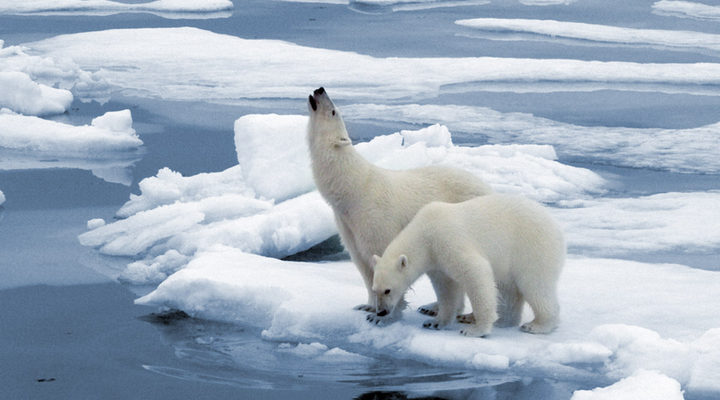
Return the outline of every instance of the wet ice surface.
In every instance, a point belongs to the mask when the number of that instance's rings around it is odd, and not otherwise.
[[[714,24],[658,14],[672,2],[602,2],[367,1],[302,3],[257,1],[236,3],[232,17],[207,21],[168,20],[141,14],[104,17],[0,17],[1,73],[19,75],[15,98],[0,98],[5,115],[48,119],[74,133],[108,112],[128,110],[132,118],[109,118],[124,141],[135,131],[142,143],[98,148],[79,140],[68,146],[42,139],[23,144],[5,131],[0,170],[0,214],[3,296],[15,297],[12,322],[21,327],[23,310],[43,320],[28,304],[42,304],[46,312],[72,314],[78,326],[120,317],[137,333],[113,345],[133,361],[89,376],[93,379],[143,377],[142,389],[161,397],[173,396],[155,390],[169,382],[178,390],[200,384],[207,393],[278,397],[372,397],[375,391],[391,396],[557,398],[615,396],[654,385],[669,399],[684,389],[686,399],[717,395],[717,277],[720,236],[711,221],[718,219],[718,69],[712,41],[720,31]],[[571,256],[562,286],[563,327],[546,338],[500,329],[488,341],[467,341],[453,333],[420,330],[422,317],[408,309],[402,322],[383,328],[367,326],[362,313],[349,310],[365,296],[361,281],[337,242],[330,212],[313,192],[303,157],[305,96],[321,84],[337,99],[354,140],[365,157],[392,169],[440,162],[469,169],[502,191],[520,192],[549,204],[567,231]],[[27,372],[2,376],[19,393],[33,393],[37,384],[75,387],[84,377],[58,374],[62,365],[83,366],[84,358],[61,352],[23,362]],[[614,27],[654,29],[630,43],[587,36],[573,25],[564,25],[566,40],[538,37],[528,22],[549,19]],[[506,19],[502,30],[486,37],[454,22],[477,17]],[[102,312],[84,313],[76,305],[45,298],[96,297],[111,292]],[[40,328],[19,341],[16,329],[4,331],[16,346],[43,352],[36,342],[57,340]],[[698,31],[702,40],[689,50],[668,30]],[[410,294],[413,307],[434,299],[426,281]],[[253,64],[269,48],[277,50],[271,80],[263,63]],[[143,303],[184,310],[166,313],[129,304],[135,296]],[[57,36],[87,30],[149,27],[164,28]],[[35,284],[68,285],[66,290],[34,290]],[[137,345],[159,349],[139,360]],[[33,146],[50,146],[49,156],[27,150]],[[161,336],[148,335],[140,326],[155,327]],[[293,152],[274,153],[276,143]],[[85,350],[104,350],[101,341]],[[102,388],[90,386],[85,393],[100,393]],[[247,80],[236,79],[240,65]]]

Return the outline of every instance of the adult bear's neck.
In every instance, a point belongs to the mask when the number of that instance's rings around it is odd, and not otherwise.
[[[311,145],[312,170],[315,182],[320,192],[333,208],[341,210],[360,196],[362,191],[366,190],[366,182],[373,179],[375,167],[358,153],[351,144],[340,146],[331,144],[320,147]]]

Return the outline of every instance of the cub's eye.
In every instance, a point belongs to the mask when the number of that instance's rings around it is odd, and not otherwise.
[[[336,113],[335,110],[332,110],[332,114],[334,117]]]
[[[384,292],[385,296],[386,295],[390,294],[391,290],[392,289],[386,289]]]

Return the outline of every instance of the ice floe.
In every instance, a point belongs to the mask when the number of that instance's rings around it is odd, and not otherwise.
[[[716,52],[720,51],[720,35],[700,32],[673,30],[643,29],[574,22],[550,20],[516,19],[476,18],[455,21],[458,25],[471,28],[477,31],[505,34],[509,36],[493,36],[499,38],[512,39],[511,34],[528,34],[537,35],[551,40],[564,39],[580,40],[590,42],[609,43],[669,48],[674,49],[701,49]]]
[[[132,182],[132,177],[129,167],[133,165],[139,157],[138,150],[143,143],[132,127],[132,119],[130,110],[109,112],[93,119],[90,125],[76,126],[32,116],[18,114],[6,109],[0,109],[0,169],[65,168],[78,168],[90,170],[97,176],[108,181],[128,185]]]
[[[48,57],[71,59],[83,69],[97,73],[116,89],[127,95],[162,98],[170,100],[198,100],[233,103],[243,99],[282,98],[296,98],[316,87],[319,76],[325,86],[334,88],[333,98],[344,100],[381,102],[401,99],[433,98],[442,92],[455,93],[481,88],[487,91],[544,92],[553,91],[583,91],[603,89],[644,90],[671,93],[717,94],[720,81],[720,63],[663,63],[607,62],[560,59],[497,58],[491,57],[439,58],[409,58],[399,57],[379,58],[352,52],[307,47],[283,41],[245,39],[194,28],[158,28],[154,29],[123,29],[63,35],[25,45],[38,53]]]
[[[92,229],[80,236],[81,244],[100,248],[101,253],[136,257],[137,261],[131,264],[123,277],[133,282],[157,281],[184,264],[195,254],[215,244],[224,244],[251,253],[280,258],[305,250],[337,233],[331,210],[315,190],[305,138],[307,116],[269,115],[245,115],[235,122],[235,139],[239,164],[224,171],[185,177],[166,168],[139,183],[141,194],[133,196],[117,213],[123,220]],[[357,144],[358,151],[370,161],[386,168],[403,169],[435,164],[457,166],[474,173],[500,191],[522,193],[544,202],[585,198],[603,191],[604,180],[588,170],[557,163],[552,147],[532,145],[497,145],[466,147],[453,145],[449,131],[440,124],[416,131],[405,131],[377,137],[370,142]]]
[[[120,13],[134,13],[141,12],[152,13],[162,17],[175,19],[182,18],[194,18],[199,19],[210,18],[229,17],[233,8],[233,3],[229,0],[152,0],[144,2],[125,2],[109,0],[30,0],[19,2],[0,2],[0,14],[31,15],[90,15],[99,16]]]
[[[151,293],[139,299],[137,303],[182,309],[196,316],[263,328],[263,338],[283,342],[332,344],[345,350],[369,356],[380,354],[456,367],[487,370],[530,373],[535,375],[568,378],[608,377],[612,381],[632,376],[642,369],[655,370],[679,382],[690,390],[720,389],[704,366],[718,364],[720,355],[714,346],[720,338],[720,318],[717,313],[720,278],[717,273],[692,269],[679,265],[646,264],[619,260],[570,258],[560,282],[561,325],[554,334],[532,336],[515,329],[495,329],[488,339],[469,339],[458,335],[459,326],[442,332],[421,329],[423,317],[411,310],[435,298],[428,280],[424,278],[407,295],[410,306],[402,321],[386,326],[368,325],[364,313],[350,310],[364,295],[363,284],[351,262],[317,263],[288,262],[245,253],[229,247],[215,246],[197,255],[187,267],[170,276]]]
[[[343,114],[349,120],[400,121],[417,124],[438,123],[447,125],[450,130],[486,136],[490,143],[519,143],[553,145],[561,160],[589,160],[593,162],[618,166],[667,170],[675,172],[720,173],[720,160],[717,156],[717,150],[720,146],[720,123],[688,129],[627,128],[623,127],[581,126],[563,123],[522,113],[503,113],[482,107],[447,105],[392,105],[358,104],[344,107]]]
[[[0,206],[2,206],[6,200],[6,198],[3,192],[0,189]]]
[[[521,4],[529,6],[542,6],[563,5],[569,5],[576,2],[578,0],[518,0]]]
[[[704,20],[716,20],[720,19],[720,8],[719,6],[687,1],[662,0],[655,2],[652,6],[653,12],[660,15],[699,19]]]

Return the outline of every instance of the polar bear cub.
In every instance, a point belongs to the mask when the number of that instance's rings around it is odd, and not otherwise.
[[[426,321],[424,327],[441,328],[452,322],[467,293],[472,307],[472,315],[466,319],[472,324],[460,333],[469,336],[485,336],[490,332],[494,323],[503,327],[520,325],[525,300],[534,312],[534,319],[520,327],[523,331],[531,333],[549,333],[556,327],[558,320],[557,282],[564,263],[566,248],[562,233],[547,210],[538,203],[518,196],[501,194],[490,194],[456,204],[433,202],[423,207],[413,219],[387,247],[382,257],[375,256],[374,277],[372,289],[376,296],[378,317],[391,314],[410,285],[424,273],[428,274],[437,295],[439,308],[436,318]]]

